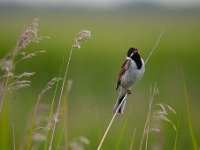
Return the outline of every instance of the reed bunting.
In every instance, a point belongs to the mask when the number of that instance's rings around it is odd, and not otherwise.
[[[120,89],[119,90],[119,93],[117,101],[113,109],[113,113],[114,113],[118,110],[118,113],[123,113],[126,102],[126,98],[123,102],[123,104],[122,105],[121,103],[126,94],[131,94],[131,87],[135,85],[142,77],[145,71],[145,65],[143,60],[140,56],[137,49],[135,48],[130,48],[127,53],[127,55],[126,59],[122,65],[118,77],[116,90]],[[121,104],[121,107],[119,109],[118,108],[120,104]]]

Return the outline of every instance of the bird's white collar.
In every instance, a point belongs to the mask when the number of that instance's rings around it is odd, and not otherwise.
[[[128,60],[132,59],[130,57],[126,57],[127,61]]]

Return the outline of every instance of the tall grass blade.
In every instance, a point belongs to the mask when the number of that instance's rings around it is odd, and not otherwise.
[[[180,108],[179,108],[179,114],[178,114],[177,118],[179,118],[177,119],[176,135],[175,135],[174,150],[177,150],[177,144],[178,144],[179,127],[180,128]],[[179,106],[180,107],[180,106]]]
[[[56,96],[58,91],[59,86],[59,82],[57,82],[54,92],[54,93],[51,104],[50,109],[49,116],[49,120],[53,115],[53,111],[55,103]],[[50,134],[50,129],[48,129],[46,135],[45,145],[44,149],[46,150],[48,146],[49,142]],[[64,66],[64,57],[63,59],[59,73],[58,77],[61,78],[61,74]]]
[[[145,124],[143,131],[142,138],[141,139],[140,146],[139,150],[142,150],[143,144],[145,139],[146,133],[147,135],[147,130],[150,120],[151,111],[153,100],[152,95],[151,97],[152,92],[152,88],[150,86],[150,98],[149,103],[148,112]]]
[[[54,126],[53,124],[52,134],[50,139],[49,148],[47,149],[51,150],[52,148],[53,141],[56,127],[57,123],[58,116],[60,108],[60,105],[63,94],[64,89],[67,76],[68,70],[72,55],[73,50],[73,46],[70,50],[70,52],[66,68],[65,70],[64,77],[62,81],[61,91],[59,97],[57,108],[54,120]]]
[[[145,149],[147,149],[148,141],[149,125],[151,118],[151,114],[153,101],[156,94],[158,94],[158,90],[156,82],[153,89],[152,88],[150,85],[150,96],[149,103],[148,112],[145,124],[143,131],[142,137],[141,139],[140,146],[139,150],[143,150],[142,149],[144,143],[145,138],[146,139],[145,144]]]
[[[189,98],[186,85],[184,75],[182,69],[181,71],[182,77],[184,90],[185,100],[186,110],[188,122],[189,130],[191,139],[192,145],[194,149],[194,150],[198,150],[198,146],[194,133],[192,125],[192,121],[190,112],[189,103]]]
[[[116,148],[116,150],[120,150],[120,147],[123,136],[125,130],[127,126],[130,114],[131,111],[130,110],[126,118],[124,123],[123,124],[120,134],[120,136],[119,136]]]
[[[63,126],[64,130],[63,128],[64,140],[64,149],[67,149],[68,147],[68,105],[69,95],[71,91],[73,83],[73,82],[72,80],[68,80],[67,82],[67,86],[64,100],[62,104],[62,108],[64,116],[63,114],[63,120],[64,124],[63,122]]]
[[[65,128],[64,126],[62,130],[58,141],[56,150],[59,150],[60,148],[61,143],[64,132]]]
[[[53,141],[56,128],[56,127],[58,120],[58,115],[59,115],[61,99],[62,99],[65,86],[66,81],[69,68],[69,67],[71,60],[73,49],[77,47],[77,48],[81,48],[80,45],[82,42],[88,40],[91,36],[91,32],[87,30],[83,30],[78,33],[78,34],[75,38],[70,50],[68,59],[67,64],[65,69],[61,87],[61,89],[58,100],[57,108],[56,110],[54,119],[52,132],[50,140],[49,147],[48,149],[51,150],[52,148]]]

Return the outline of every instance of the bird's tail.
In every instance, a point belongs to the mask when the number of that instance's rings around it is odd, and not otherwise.
[[[125,91],[121,91],[119,95],[118,99],[113,109],[113,113],[115,113],[117,110],[118,112],[117,113],[122,113],[123,114],[126,102],[127,97],[127,93]]]

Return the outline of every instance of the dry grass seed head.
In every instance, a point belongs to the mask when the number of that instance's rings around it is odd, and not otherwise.
[[[90,144],[90,143],[89,139],[85,138],[87,137],[81,136],[76,139],[70,142],[69,143],[69,149],[72,150],[85,150],[86,148],[85,147]]]
[[[38,39],[38,28],[37,30],[38,24],[38,19],[36,19],[38,18],[34,19],[32,23],[26,27],[26,28],[17,42],[13,55],[16,55],[19,51],[20,50],[25,47],[31,42],[33,41],[37,41]]]
[[[39,142],[44,141],[45,141],[46,137],[44,134],[38,133],[34,133],[32,137],[32,140],[35,141]]]
[[[18,75],[15,75],[14,78],[19,79],[26,77],[30,77],[34,75],[36,73],[34,72],[25,72]]]
[[[61,78],[55,77],[50,80],[42,91],[41,94],[44,94],[45,93],[52,88],[53,88],[54,85],[61,80],[63,79]]]
[[[27,80],[18,80],[20,81],[16,81],[11,84],[12,86],[10,87],[14,90],[16,90],[22,88],[29,87],[31,83],[31,81]]]
[[[0,60],[0,69],[3,71],[10,72],[12,69],[12,61],[10,60],[9,60],[4,59]]]
[[[148,132],[158,132],[159,134],[160,130],[161,129],[155,128],[152,127],[151,129],[150,127]]]
[[[79,32],[77,36],[75,38],[73,45],[74,49],[76,47],[80,49],[81,48],[80,45],[82,42],[88,40],[90,37],[91,39],[91,32],[88,30],[84,30],[83,28],[83,30]]]
[[[157,110],[153,113],[151,119],[152,117],[152,121],[164,121],[170,123],[173,127],[175,131],[176,129],[176,127],[173,121],[168,118],[169,112],[173,112],[171,113],[176,114],[176,111],[170,106],[166,104],[164,104],[158,103],[160,104],[156,104],[157,107],[158,105],[160,109]]]
[[[28,59],[34,57],[39,53],[44,53],[47,51],[42,50],[41,51],[37,51],[32,53],[23,52],[19,53],[23,56],[20,60],[20,61],[26,59]]]

